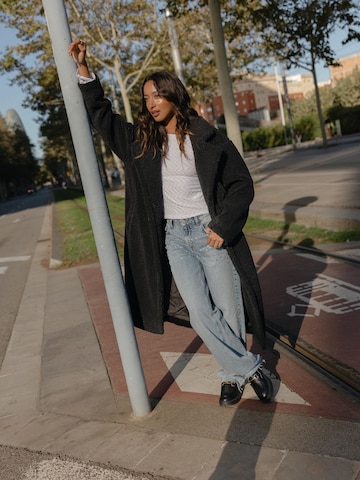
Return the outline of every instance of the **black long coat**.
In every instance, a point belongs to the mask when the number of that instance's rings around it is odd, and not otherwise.
[[[103,138],[115,154],[124,162],[126,183],[126,233],[125,256],[125,282],[133,319],[135,325],[153,333],[163,333],[164,320],[183,321],[186,310],[172,281],[164,243],[164,221],[160,153],[154,158],[151,151],[139,158],[134,158],[140,153],[139,144],[135,140],[135,127],[111,111],[111,103],[105,98],[101,83],[97,80],[80,86],[87,110],[94,128]],[[240,276],[244,303],[248,324],[263,346],[265,346],[265,331],[262,299],[257,275],[250,250],[242,231],[247,219],[249,207],[254,195],[253,183],[249,172],[240,154],[228,138],[200,117],[194,117],[191,121],[190,130],[196,168],[203,193],[212,219],[209,227],[224,239],[227,250]]]

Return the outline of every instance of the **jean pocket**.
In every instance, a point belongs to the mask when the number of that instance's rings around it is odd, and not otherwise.
[[[201,225],[204,231],[208,226],[211,221],[211,217],[210,214],[204,214],[201,219]]]
[[[206,235],[208,234],[206,230],[208,228],[210,221],[211,223],[211,219],[210,215],[206,215],[206,217],[202,219],[201,220],[201,227],[203,231]]]

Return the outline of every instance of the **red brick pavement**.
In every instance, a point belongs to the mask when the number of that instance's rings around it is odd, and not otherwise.
[[[358,404],[340,390],[304,365],[298,360],[282,352],[280,357],[274,354],[271,348],[264,352],[257,349],[267,361],[267,367],[279,376],[289,389],[295,392],[307,401],[309,405],[279,403],[263,404],[256,400],[242,399],[240,403],[232,408],[262,409],[262,411],[292,413],[340,418],[359,421],[360,415]],[[165,364],[159,352],[210,353],[192,329],[178,326],[167,323],[164,335],[155,335],[135,328],[143,369],[150,398],[191,402],[205,402],[218,405],[218,396],[214,395],[187,392],[181,391]],[[78,267],[79,274],[102,352],[115,395],[127,395],[127,390],[116,339],[101,272],[99,265]],[[249,348],[256,350],[255,346],[251,344],[251,336],[249,336]]]

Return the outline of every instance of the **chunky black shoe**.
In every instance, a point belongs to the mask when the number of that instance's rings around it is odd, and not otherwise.
[[[221,387],[221,393],[219,403],[222,406],[228,406],[233,405],[239,402],[242,396],[245,386],[245,385],[239,388],[235,382],[222,382]]]
[[[272,401],[273,391],[273,386],[271,381],[268,377],[264,375],[260,368],[254,373],[254,375],[250,377],[248,381],[254,390],[260,400],[264,403],[268,403]]]

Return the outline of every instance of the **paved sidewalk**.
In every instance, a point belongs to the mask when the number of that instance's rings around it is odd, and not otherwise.
[[[133,418],[111,326],[99,265],[63,270],[49,270],[47,266],[51,255],[52,209],[48,206],[13,332],[0,374],[0,444],[73,458],[83,462],[97,462],[108,467],[122,467],[129,469],[128,480],[136,474],[150,475],[156,479],[167,478],[189,480],[257,479],[262,480],[333,479],[360,480],[360,416],[359,401],[276,346],[279,356],[276,367],[283,380],[274,403],[263,405],[248,390],[239,405],[222,409],[217,405],[219,385],[215,375],[216,365],[191,330],[170,325],[163,337],[137,332],[140,351],[152,398],[153,410],[146,418]],[[48,473],[47,479],[78,478],[76,473],[59,477]]]

